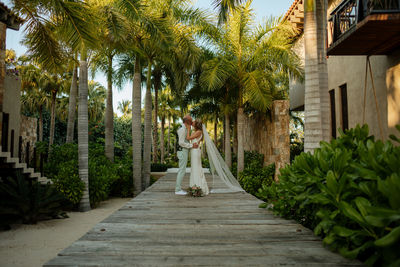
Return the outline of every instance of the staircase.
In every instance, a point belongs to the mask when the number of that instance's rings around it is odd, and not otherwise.
[[[33,168],[29,168],[26,163],[21,163],[19,159],[20,158],[12,157],[10,152],[2,152],[2,148],[0,145],[0,175],[11,175],[17,171],[21,171],[22,174],[27,178],[35,180],[41,183],[48,183],[48,182],[52,183],[53,182],[45,177],[41,176],[41,174],[36,172]]]

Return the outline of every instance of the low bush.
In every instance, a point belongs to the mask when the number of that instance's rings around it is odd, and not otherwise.
[[[110,194],[117,196],[131,196],[133,191],[132,172],[132,161],[126,160],[120,160],[116,159],[116,163],[111,162],[104,156],[104,146],[91,143],[89,146],[89,181],[90,203],[93,208],[100,202],[107,199]],[[45,173],[48,178],[52,179],[56,188],[75,206],[79,203],[83,194],[84,187],[84,183],[80,180],[78,166],[78,149],[76,144],[65,144],[58,146],[53,146],[48,161],[45,165]]]
[[[400,166],[400,148],[389,141],[375,141],[373,136],[369,136],[368,125],[348,130],[329,143],[321,142],[321,147],[315,150],[313,155],[309,153],[303,153],[295,158],[291,165],[281,169],[280,182],[260,190],[260,194],[272,204],[274,212],[286,218],[293,219],[314,230],[315,234],[323,236],[323,242],[333,250],[338,251],[344,256],[350,258],[357,258],[372,266],[400,266]]]
[[[269,186],[273,183],[274,179],[275,169],[275,165],[273,164],[264,167],[264,155],[259,153],[255,151],[245,151],[245,167],[243,171],[239,173],[239,182],[243,189],[247,192],[255,196],[257,196],[259,189],[263,186]]]
[[[269,187],[274,181],[275,168],[275,164],[271,164],[264,167],[250,167],[246,168],[241,172],[239,174],[239,182],[243,189],[247,192],[257,197],[259,190],[263,187]]]

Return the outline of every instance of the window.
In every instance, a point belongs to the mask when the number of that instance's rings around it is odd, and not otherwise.
[[[348,121],[348,110],[347,91],[347,84],[344,84],[340,86],[341,100],[341,111],[342,127],[343,131],[347,130],[349,128]]]
[[[333,138],[336,138],[336,116],[335,99],[335,90],[333,89],[329,91],[330,98],[331,116],[331,134]]]

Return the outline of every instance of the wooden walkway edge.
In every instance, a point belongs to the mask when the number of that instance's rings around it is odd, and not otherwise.
[[[56,257],[43,266],[274,266],[281,265],[304,266],[349,266],[362,265],[358,262],[345,259],[341,256],[324,248],[320,239],[309,230],[293,221],[285,220],[274,215],[269,211],[257,207],[262,202],[248,193],[213,194],[200,198],[193,198],[185,196],[177,196],[173,193],[176,174],[167,174],[138,196],[126,203],[123,207],[101,222],[70,246],[59,253]],[[187,187],[188,176],[183,180]],[[208,181],[211,185],[211,177],[207,175]]]

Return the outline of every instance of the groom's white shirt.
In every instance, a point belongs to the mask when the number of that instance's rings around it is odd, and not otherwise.
[[[193,145],[189,143],[186,139],[186,133],[187,135],[186,128],[185,124],[182,124],[182,127],[178,129],[177,134],[178,132],[178,143],[181,147],[189,149],[193,147]]]

